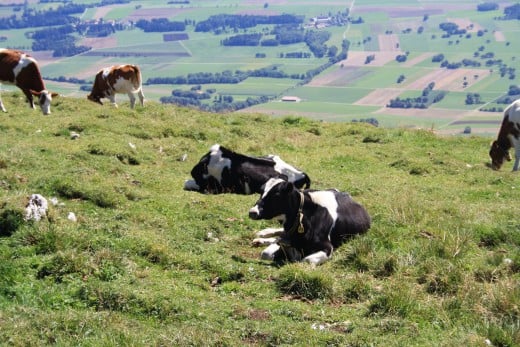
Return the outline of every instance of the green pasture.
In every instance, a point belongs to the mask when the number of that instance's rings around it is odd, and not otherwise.
[[[316,86],[301,86],[285,93],[288,95],[296,96],[306,101],[310,101],[328,103],[347,104],[351,104],[358,100],[370,92],[371,90],[347,87],[338,87]]]
[[[350,104],[336,103],[329,102],[328,103],[312,101],[290,102],[284,102],[277,100],[268,103],[254,106],[250,108],[252,111],[270,114],[277,116],[291,115],[300,116],[317,120],[338,121],[348,121],[354,119],[367,118],[372,117],[370,114],[380,108],[378,107],[366,106],[359,106]]]
[[[387,68],[377,67],[362,67],[358,68],[365,73],[362,78],[355,79],[352,81],[345,81],[347,86],[355,88],[365,88],[369,89],[386,88],[390,87],[395,88],[401,88],[400,84],[397,84],[397,80],[400,75],[403,74],[407,76],[406,71],[407,73],[408,69],[401,69],[397,67],[393,68],[391,67]]]
[[[440,102],[432,104],[430,108],[435,109],[439,108],[442,109],[469,110],[477,109],[482,105],[469,104],[471,105],[466,105],[465,102],[468,91],[462,92],[448,92]],[[483,93],[478,95],[480,95],[483,102],[488,102],[493,100],[500,96],[500,94],[488,93]]]

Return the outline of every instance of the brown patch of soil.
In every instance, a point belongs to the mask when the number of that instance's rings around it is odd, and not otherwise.
[[[354,103],[355,105],[374,106],[386,106],[392,98],[394,99],[404,91],[402,89],[392,88],[386,88],[382,89],[378,89],[373,91],[364,97],[360,99]]]
[[[435,54],[431,53],[423,53],[418,56],[403,63],[404,66],[406,67],[410,67],[420,63],[421,62],[433,56]]]
[[[506,41],[506,39],[504,33],[501,31],[495,31],[494,33],[494,37],[497,42],[502,42]]]

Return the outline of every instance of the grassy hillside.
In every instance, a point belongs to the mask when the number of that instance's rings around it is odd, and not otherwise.
[[[438,137],[427,131],[376,128],[365,124],[315,122],[297,117],[272,119],[265,115],[209,114],[151,103],[132,111],[125,100],[118,109],[96,105],[83,99],[57,98],[49,117],[24,105],[21,93],[2,94],[9,113],[0,116],[0,344],[17,346],[58,345],[113,346],[236,345],[439,346],[486,346],[486,338],[495,346],[520,345],[520,179],[508,163],[500,173],[488,168],[489,138]],[[203,195],[181,189],[192,167],[214,142],[251,155],[274,153],[310,174],[314,188],[336,188],[347,191],[367,208],[373,219],[372,230],[337,249],[331,261],[316,268],[300,263],[277,266],[259,259],[260,249],[250,246],[255,231],[275,223],[248,220],[247,212],[259,196]],[[48,218],[39,222],[22,221],[27,197],[35,192],[59,201],[50,207]],[[78,217],[76,223],[66,218],[71,211]],[[75,141],[70,138],[71,131],[81,134]]]

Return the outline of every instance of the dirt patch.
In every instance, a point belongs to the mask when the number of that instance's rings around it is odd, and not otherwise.
[[[400,52],[400,48],[399,39],[398,35],[394,34],[384,34],[382,35],[378,35],[378,42],[380,51]]]
[[[436,90],[458,91],[462,91],[483,79],[489,74],[489,70],[475,69],[457,69],[453,70],[449,69],[441,69],[439,68],[408,84],[406,89],[412,89],[421,90],[428,86],[429,83],[434,82]],[[464,86],[464,82],[468,82],[466,86]]]
[[[369,71],[364,70],[357,67],[344,67],[332,72],[327,74],[319,75],[313,79],[308,85],[313,87],[326,86],[344,86],[370,73]]]
[[[494,33],[494,37],[497,42],[502,42],[506,41],[506,39],[504,33],[501,31],[495,31]]]
[[[404,63],[402,64],[406,67],[410,67],[420,63],[421,62],[433,56],[435,54],[431,53],[423,53],[418,56],[412,59],[408,60]]]
[[[360,99],[354,103],[355,105],[372,106],[386,106],[392,98],[393,100],[403,92],[403,89],[391,88],[383,88],[379,89],[373,91],[364,97]]]
[[[344,60],[337,63],[338,65],[349,66],[354,66],[358,67],[363,66],[383,66],[389,62],[395,60],[396,52],[390,51],[354,51],[349,51],[347,59]],[[371,55],[374,55],[375,59],[370,62],[369,64],[365,64],[366,58]]]

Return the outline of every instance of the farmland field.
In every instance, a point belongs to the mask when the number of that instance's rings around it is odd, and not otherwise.
[[[167,18],[172,21],[188,21],[199,22],[217,14],[272,15],[288,13],[304,16],[306,24],[315,16],[328,16],[348,10],[352,21],[342,26],[330,26],[317,29],[331,33],[326,45],[340,47],[345,39],[349,44],[347,58],[323,70],[305,85],[298,79],[273,79],[254,78],[235,84],[201,84],[201,89],[214,89],[218,95],[231,95],[237,101],[246,97],[269,96],[270,102],[253,106],[247,112],[285,113],[319,119],[349,120],[361,113],[365,116],[377,118],[389,113],[398,118],[400,110],[407,124],[412,119],[420,126],[438,114],[440,119],[445,119],[444,109],[463,112],[479,108],[465,103],[467,93],[480,93],[485,104],[491,103],[508,92],[509,86],[517,83],[516,71],[520,66],[517,54],[520,44],[520,27],[518,21],[502,20],[504,9],[510,3],[499,3],[499,10],[478,12],[474,1],[424,1],[412,0],[391,2],[374,0],[317,2],[313,0],[257,1],[193,1],[182,4],[172,4],[165,0],[153,0],[140,3],[136,1],[87,9],[81,15],[82,20],[99,20],[132,23],[142,19]],[[223,39],[242,32],[203,33],[194,31],[194,25],[187,25],[181,41],[167,41],[164,32],[147,33],[131,25],[104,38],[80,38],[77,43],[93,47],[90,51],[71,57],[54,58],[48,51],[32,52],[41,62],[44,77],[54,79],[60,77],[86,79],[89,83],[100,68],[113,64],[134,63],[141,66],[145,83],[150,78],[184,76],[195,73],[221,73],[225,71],[250,71],[274,66],[288,75],[303,75],[328,63],[328,56],[298,59],[282,57],[287,52],[311,53],[305,42],[275,46],[228,47],[221,44]],[[429,107],[428,120],[418,118],[401,109],[385,110],[389,99],[420,93],[430,82],[435,82],[435,89],[448,92],[445,99]],[[170,95],[173,89],[190,90],[194,85],[157,84],[144,86],[147,99],[155,100]],[[32,42],[25,29],[6,30],[3,46],[30,49]],[[86,93],[73,84],[49,82],[66,97],[83,97]],[[447,69],[431,59],[441,54],[446,62],[455,63],[470,60],[480,65]],[[440,25],[444,23],[453,23],[466,34],[446,36]],[[243,33],[266,33],[273,25],[259,25],[243,30]],[[300,103],[281,103],[282,96],[299,96]],[[501,112],[490,112],[489,116],[497,121],[491,127],[498,128]],[[458,121],[449,127],[456,134],[466,127]],[[9,17],[11,7],[0,7],[0,16]],[[54,5],[30,2],[37,9],[49,8]],[[501,65],[513,70],[512,75],[499,72]],[[74,3],[95,4],[90,0],[75,0]],[[398,120],[394,123],[381,121],[389,126],[403,124]],[[398,55],[407,57],[403,62],[396,61]],[[478,128],[478,116],[470,126]],[[345,114],[344,107],[358,114]],[[501,63],[488,65],[490,58]],[[441,122],[447,125],[457,117]]]

